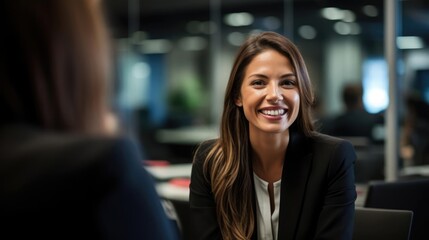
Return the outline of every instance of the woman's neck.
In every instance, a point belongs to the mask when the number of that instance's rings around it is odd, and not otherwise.
[[[256,174],[261,178],[269,182],[274,182],[280,180],[282,171],[284,158],[289,141],[289,133],[285,132],[284,134],[264,134],[252,135],[250,132],[250,143],[252,147],[252,157],[253,169]]]

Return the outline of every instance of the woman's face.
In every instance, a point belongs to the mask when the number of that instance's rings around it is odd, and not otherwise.
[[[282,133],[287,132],[289,128],[297,118],[300,106],[300,98],[298,90],[297,79],[293,68],[288,58],[276,51],[269,49],[255,56],[246,68],[240,91],[240,95],[236,102],[237,106],[243,107],[245,116],[249,122],[249,131],[255,133]]]

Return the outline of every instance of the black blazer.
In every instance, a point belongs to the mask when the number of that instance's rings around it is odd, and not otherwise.
[[[167,218],[162,208],[160,199],[155,191],[152,178],[142,167],[140,154],[136,145],[129,140],[122,138],[96,138],[50,133],[25,127],[16,127],[0,128],[0,230],[0,239],[177,239],[172,224]]]
[[[301,240],[308,239],[352,239],[354,216],[354,204],[356,197],[354,181],[354,164],[356,157],[353,147],[349,142],[336,138],[320,134],[310,138],[298,133],[291,132],[291,138],[285,158],[282,176],[278,240],[293,239]],[[211,189],[210,182],[205,179],[203,173],[203,164],[205,156],[213,141],[210,141],[202,144],[200,149],[196,154],[192,170],[190,189],[191,223],[194,228],[194,239],[222,239],[216,218],[215,205]],[[257,239],[256,230],[253,235],[253,239]]]

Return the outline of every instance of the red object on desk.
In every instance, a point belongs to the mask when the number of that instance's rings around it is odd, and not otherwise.
[[[176,179],[171,179],[169,182],[171,185],[179,187],[184,187],[188,188],[190,184],[190,179],[188,178],[174,178]]]
[[[159,167],[166,166],[170,165],[170,162],[166,160],[143,160],[143,165],[148,166]]]

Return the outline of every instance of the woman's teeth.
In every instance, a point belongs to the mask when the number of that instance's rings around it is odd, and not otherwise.
[[[262,110],[261,112],[266,115],[275,116],[283,115],[285,112],[285,110],[284,109],[280,109],[278,110]]]

